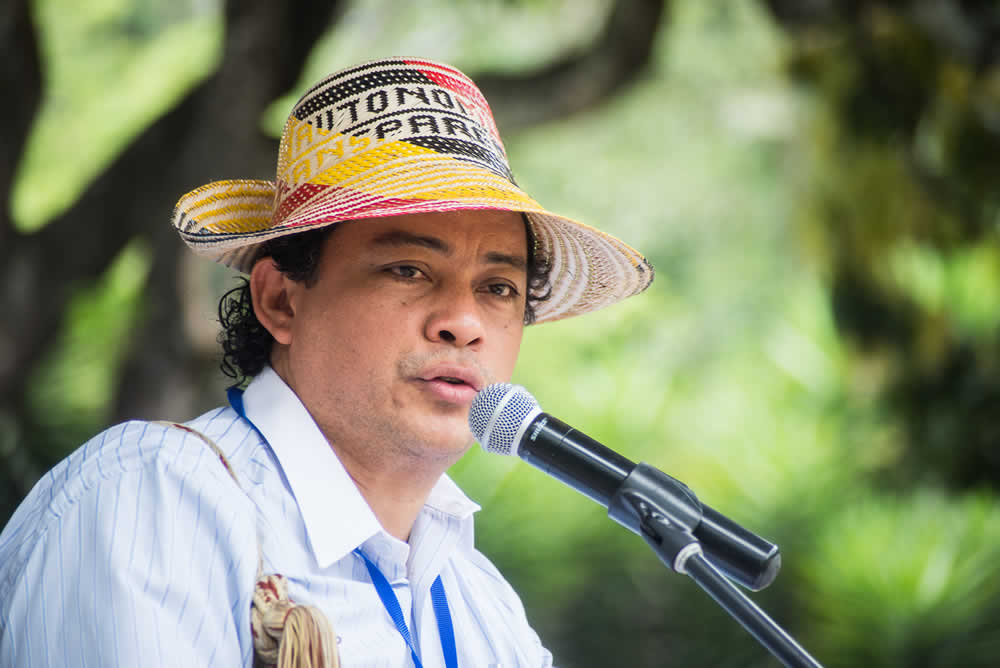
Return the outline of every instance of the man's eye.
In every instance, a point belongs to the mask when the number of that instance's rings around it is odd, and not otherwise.
[[[398,265],[387,268],[389,272],[394,275],[401,278],[419,278],[423,273],[421,270],[413,266],[407,265]]]
[[[506,298],[513,298],[517,296],[517,290],[512,286],[506,283],[497,283],[495,284],[491,284],[488,289],[493,294],[499,297]]]

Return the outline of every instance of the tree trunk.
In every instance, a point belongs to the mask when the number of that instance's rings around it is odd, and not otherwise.
[[[618,0],[613,6],[603,30],[593,44],[585,50],[558,60],[535,72],[513,75],[487,74],[473,77],[490,103],[500,130],[506,132],[563,117],[588,109],[610,98],[643,74],[651,60],[657,36],[667,10],[668,0]]]
[[[10,215],[9,199],[16,169],[42,95],[42,78],[37,40],[29,0],[11,0],[0,8],[0,43],[4,43],[4,57],[0,62],[6,103],[0,106],[0,200],[5,204],[0,210],[0,305],[4,314],[0,319],[0,512],[20,499],[37,477],[38,468],[22,445],[18,416],[22,414],[23,384],[18,381],[25,376],[24,352],[21,347],[24,332],[32,333],[31,313],[36,302],[46,300],[48,296],[38,291],[32,280],[31,258],[16,253],[23,242],[23,236],[15,230]]]

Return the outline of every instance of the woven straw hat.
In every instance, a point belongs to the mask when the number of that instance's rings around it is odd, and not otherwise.
[[[499,209],[525,213],[535,235],[537,249],[551,258],[551,298],[536,305],[536,322],[550,321],[596,310],[643,291],[653,280],[653,269],[641,254],[621,241],[594,228],[548,212],[514,184],[504,148],[485,98],[470,79],[450,66],[421,59],[402,58],[373,61],[332,74],[305,93],[292,110],[282,133],[275,182],[259,180],[229,180],[210,183],[181,197],[171,222],[195,252],[244,272],[250,272],[262,241],[345,221],[416,213],[477,209]]]

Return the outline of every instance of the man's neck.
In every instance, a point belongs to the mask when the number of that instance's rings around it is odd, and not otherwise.
[[[359,457],[349,448],[336,443],[332,446],[341,462],[386,532],[404,542],[408,541],[417,516],[424,505],[431,491],[449,464],[428,464],[421,462],[410,462],[408,466],[386,466],[384,462],[370,460],[370,451]]]
[[[337,437],[341,430],[323,422],[311,409],[301,393],[296,392],[367,503],[384,529],[391,535],[403,541],[408,541],[415,520],[441,475],[462,455],[430,457],[425,454],[418,455],[404,448],[389,452],[383,448],[375,448],[369,443],[359,443],[354,439]],[[271,366],[289,388],[295,391],[296,383],[289,370],[286,359],[280,350],[272,355]]]

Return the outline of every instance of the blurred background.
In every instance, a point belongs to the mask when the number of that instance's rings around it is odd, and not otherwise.
[[[212,178],[273,177],[278,132],[297,95],[330,71],[373,57],[412,55],[452,62],[478,81],[493,104],[519,183],[545,206],[610,231],[645,252],[658,271],[648,293],[601,312],[528,330],[516,377],[554,414],[635,460],[647,461],[689,484],[702,500],[782,546],[784,567],[776,582],[753,598],[826,666],[995,666],[1000,644],[1000,235],[1000,11],[994,2],[823,0],[336,0],[7,0],[0,9],[3,93],[0,114],[0,373],[0,526],[42,473],[96,432],[125,418],[187,419],[223,402],[224,379],[217,368],[215,304],[235,277],[188,254],[167,222],[175,200]],[[531,620],[562,666],[775,666],[777,662],[688,579],[665,570],[643,541],[612,523],[592,502],[516,460],[487,455],[476,448],[452,472],[484,509],[477,518],[477,541],[521,593]]]

